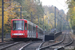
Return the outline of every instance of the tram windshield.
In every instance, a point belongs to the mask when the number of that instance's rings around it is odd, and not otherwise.
[[[24,30],[24,21],[13,21],[13,30]]]

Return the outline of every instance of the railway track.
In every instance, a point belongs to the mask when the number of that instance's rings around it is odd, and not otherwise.
[[[38,47],[42,42],[41,41],[35,42],[37,41],[29,43],[26,45],[25,45],[18,50],[36,50],[37,47],[38,49]]]
[[[7,42],[12,41],[14,40],[10,38],[8,39],[4,38],[4,42]],[[0,43],[2,43],[2,39],[0,37]]]
[[[64,40],[66,41],[62,43],[63,46],[59,48],[55,48],[58,49],[56,50],[63,49],[68,46],[70,46],[73,42],[74,41],[70,35],[70,34],[67,33],[66,35],[69,35],[67,36],[69,37],[65,36],[68,37]],[[69,40],[66,40],[67,38]]]
[[[26,45],[25,45],[18,50],[38,50],[41,49],[39,48],[43,46],[42,45],[46,42],[39,41],[41,42],[33,42],[29,43]],[[55,42],[51,42],[54,43],[55,45]],[[62,35],[62,37],[63,37],[63,36]]]
[[[19,42],[10,42],[12,43],[7,43],[0,46],[0,50],[4,50],[14,45],[19,44]]]
[[[14,42],[15,41],[11,41],[7,42],[2,42],[1,41],[0,46],[7,44],[10,44]]]
[[[54,40],[55,41],[50,41],[44,42],[41,46],[41,47],[45,47],[51,45],[56,44],[63,41],[65,36],[66,35],[62,34],[61,35]],[[62,38],[63,36],[63,40]]]
[[[19,50],[20,47],[28,43],[29,43],[31,42],[26,42],[21,41],[17,42],[11,42],[7,43],[9,42],[3,44],[3,42],[0,46],[0,50]]]
[[[0,46],[7,44],[10,44],[14,42],[13,40],[7,40],[3,42],[0,42]]]
[[[67,33],[68,34],[64,34],[63,39],[61,41],[50,45],[50,44],[46,46],[42,47],[42,45],[38,48],[36,49],[41,50],[47,50],[52,49],[50,50],[58,49],[56,50],[60,49],[64,49],[64,47],[68,46],[73,43],[73,40],[69,34]]]
[[[62,39],[61,39],[61,41],[58,41],[58,42],[51,42],[50,41],[46,43],[46,42],[42,42],[42,41],[30,41],[30,42],[23,42],[22,40],[21,42],[11,42],[9,43],[10,42],[2,43],[2,44],[0,43],[0,50],[10,50],[11,49],[11,50],[50,50],[51,49],[51,50],[54,50],[54,49],[61,49],[63,48],[70,45],[70,44],[72,44],[73,40],[72,37],[70,36],[70,34],[67,33],[67,34],[63,34],[63,36],[61,36]],[[59,47],[59,46],[61,46]],[[63,38],[62,37],[63,37]],[[59,38],[60,39],[60,38]],[[67,39],[67,40],[66,40]],[[46,45],[45,44],[46,44]],[[17,47],[16,47],[17,46]]]

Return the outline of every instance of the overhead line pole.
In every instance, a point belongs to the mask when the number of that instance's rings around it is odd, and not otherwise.
[[[20,7],[20,19],[22,19],[22,6],[21,6]],[[21,4],[20,2],[20,6]]]
[[[62,16],[60,14],[61,19],[60,23],[61,21],[60,27],[61,25],[61,30],[60,30],[62,33]]]
[[[55,30],[56,28],[56,6],[55,8]]]
[[[22,19],[22,7],[20,7],[20,19]]]
[[[32,11],[31,14],[31,22],[33,22],[32,19]]]
[[[38,16],[38,27],[39,25],[39,14]]]
[[[59,18],[60,17],[59,21],[60,21],[59,23],[60,25],[59,24],[60,28],[59,26],[60,30],[59,30],[61,33],[62,22],[61,21],[62,19],[60,14],[59,13],[58,11]]]
[[[44,29],[44,16],[43,18],[43,31]]]
[[[4,39],[3,40],[4,35],[3,37],[4,33],[4,0],[2,0],[2,43]]]
[[[33,19],[32,12],[31,13],[31,21],[33,24]],[[33,27],[31,27],[31,33],[33,33]]]

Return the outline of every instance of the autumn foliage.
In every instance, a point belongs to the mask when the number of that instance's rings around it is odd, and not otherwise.
[[[22,13],[22,17],[21,15],[22,19],[26,19],[30,21],[31,21],[31,11],[32,13],[32,18],[35,20],[32,20],[33,23],[38,24],[38,14],[40,18],[42,18],[44,11],[41,3],[40,0],[35,1],[37,0],[4,0],[4,33],[7,34],[5,33],[10,33],[11,27],[11,19],[20,19],[20,11]],[[0,30],[3,30],[2,29],[2,0],[0,0]],[[20,9],[21,7],[22,9],[23,10]],[[1,34],[2,31],[0,31]]]
[[[49,31],[50,31],[50,29],[54,28],[54,11],[55,13],[54,8],[53,6],[49,7],[45,6],[42,6],[42,2],[39,1],[41,0],[4,0],[4,33],[7,34],[5,33],[10,33],[11,27],[11,19],[20,19],[20,17],[23,19],[26,19],[33,22],[34,23],[38,25],[45,30],[45,29]],[[0,30],[2,30],[2,0],[0,0]],[[57,8],[56,12],[58,12],[59,11],[62,17],[64,14],[63,10],[58,10]],[[59,19],[61,20],[60,16],[57,14],[56,14]],[[38,21],[38,15],[39,17],[39,24]],[[20,13],[23,13],[21,14],[22,16],[20,16]],[[1,33],[3,31],[0,31],[0,35]],[[56,24],[57,25],[59,22],[56,23]],[[58,27],[56,28],[59,28],[59,24]],[[21,9],[22,7],[22,11]],[[44,28],[43,26],[44,24]],[[57,20],[58,20],[58,19],[57,18]]]
[[[69,10],[67,14],[68,18],[69,23],[70,21],[70,26],[73,30],[74,34],[75,32],[75,1],[73,0],[68,0],[67,2]]]

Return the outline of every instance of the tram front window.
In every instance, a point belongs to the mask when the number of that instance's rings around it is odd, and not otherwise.
[[[13,30],[24,30],[24,21],[13,21]]]

